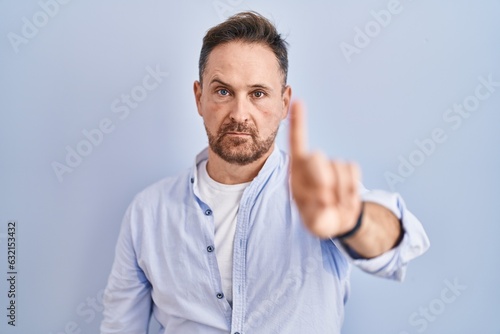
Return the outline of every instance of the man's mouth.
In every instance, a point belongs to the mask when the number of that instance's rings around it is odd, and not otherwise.
[[[242,132],[237,132],[231,131],[233,132],[228,132],[224,133],[227,135],[238,136],[251,136],[251,134],[250,133]]]

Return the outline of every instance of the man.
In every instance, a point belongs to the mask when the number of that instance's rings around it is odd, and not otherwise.
[[[116,249],[116,257],[105,293],[102,333],[146,333],[151,312],[162,326],[162,333],[301,333],[340,333],[349,286],[350,262],[375,275],[399,280],[403,279],[406,264],[429,248],[428,240],[418,220],[408,211],[399,195],[358,189],[359,171],[353,164],[327,160],[321,153],[307,153],[303,106],[299,102],[291,103],[291,88],[286,84],[288,63],[286,43],[268,20],[254,12],[239,13],[208,31],[203,41],[199,65],[199,80],[194,83],[195,100],[207,132],[209,147],[198,155],[193,167],[176,177],[167,178],[151,186],[136,196],[125,216]],[[281,121],[286,118],[291,108],[290,158],[275,146],[275,138]]]

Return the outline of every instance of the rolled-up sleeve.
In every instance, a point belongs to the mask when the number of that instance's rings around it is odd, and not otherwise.
[[[399,281],[404,279],[407,266],[410,261],[426,252],[430,245],[430,243],[421,223],[407,208],[401,196],[397,193],[391,193],[379,190],[367,191],[362,192],[362,200],[366,202],[374,202],[389,209],[401,222],[404,234],[399,244],[394,248],[377,257],[370,259],[365,259],[355,256],[355,253],[337,239],[332,240],[343,252],[350,260],[352,263],[364,271],[373,275]]]
[[[151,315],[151,286],[143,271],[139,266],[137,261],[135,240],[134,223],[141,215],[137,213],[131,204],[124,217],[115,251],[115,258],[105,291],[103,301],[104,309],[103,314],[104,318],[101,324],[101,334],[119,333],[124,334],[132,333],[137,334],[146,333]]]

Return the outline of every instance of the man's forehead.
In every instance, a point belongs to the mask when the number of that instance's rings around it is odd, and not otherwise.
[[[250,43],[238,41],[234,41],[219,45],[212,50],[208,56],[207,63],[204,73],[204,81],[210,83],[219,80],[228,83],[245,79],[245,84],[250,85],[263,84],[265,82],[269,85],[276,81],[280,83],[283,79],[278,60],[270,47],[262,43]]]

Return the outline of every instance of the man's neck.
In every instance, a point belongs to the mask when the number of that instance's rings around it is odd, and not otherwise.
[[[224,184],[238,184],[252,181],[258,174],[267,159],[274,150],[274,144],[265,155],[257,160],[247,165],[241,165],[229,163],[220,157],[209,148],[208,155],[207,171],[210,177],[217,182]]]

